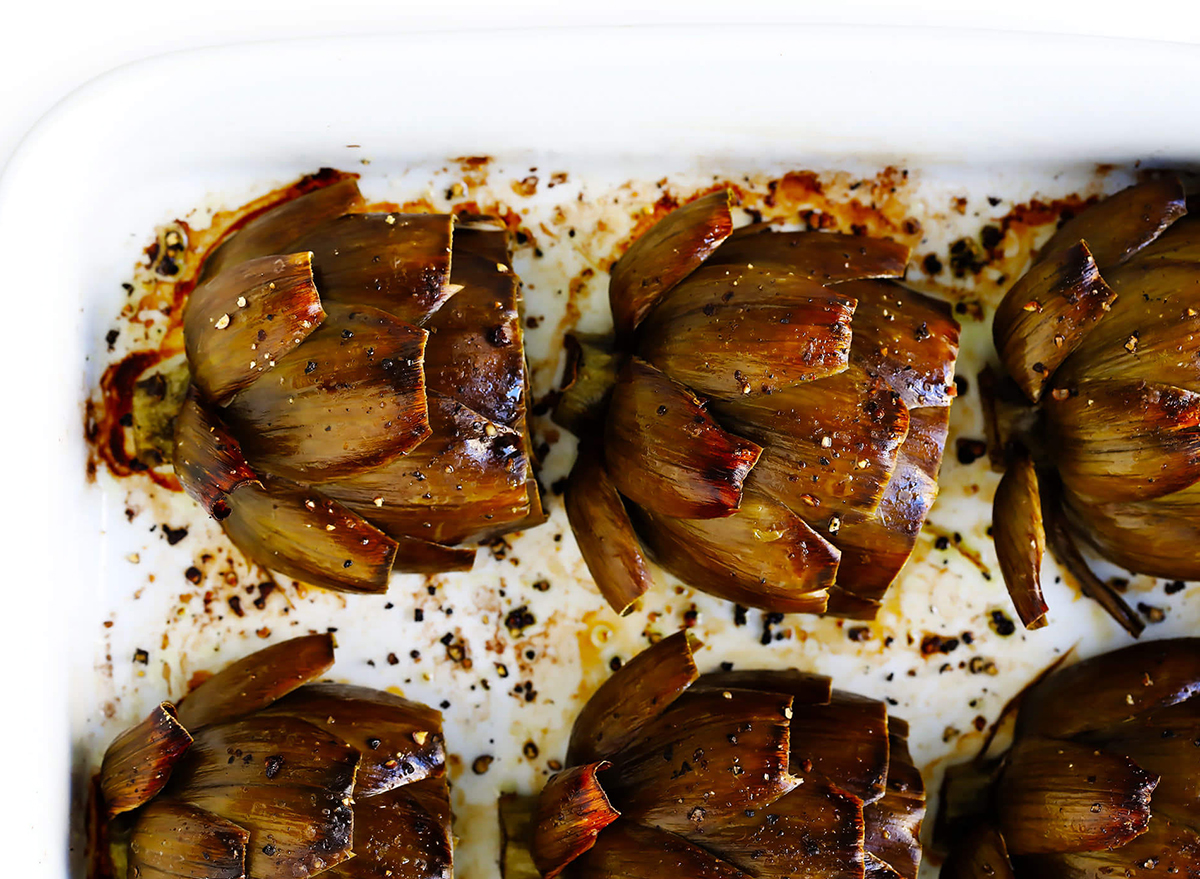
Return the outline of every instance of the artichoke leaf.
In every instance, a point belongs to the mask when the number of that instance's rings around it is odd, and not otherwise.
[[[870,376],[860,366],[852,365],[843,373],[768,395],[754,395],[713,404],[714,413],[732,432],[761,444],[763,451],[749,479],[755,487],[779,500],[818,531],[827,531],[830,518],[844,518],[851,509],[868,515],[877,508],[895,468],[898,455],[909,430],[909,412],[895,391],[882,379]]]
[[[1158,777],[1141,769],[1132,760],[1077,743],[1026,735],[1016,741],[997,791],[998,824],[1013,855],[1077,852],[1120,847],[1146,831],[1151,819],[1150,802]],[[1087,701],[1075,699],[1082,706]]]
[[[332,635],[327,633],[293,638],[259,650],[227,666],[198,685],[180,702],[177,711],[182,723],[194,730],[216,722],[230,720],[262,709],[301,686],[319,677],[332,667],[334,660],[334,641]]]
[[[1022,877],[1033,879],[1144,879],[1165,875],[1191,878],[1200,875],[1200,834],[1192,827],[1156,813],[1147,831],[1125,845],[1108,850],[1109,846],[1100,846],[1091,852],[1029,856],[1016,859]]]
[[[1105,282],[1085,242],[1081,241],[1038,262],[1012,286],[997,309],[993,326],[994,343],[1008,372],[1032,402],[1039,401],[1058,368],[1107,314],[1119,295]]]
[[[130,407],[133,440],[137,459],[151,468],[172,460],[175,448],[175,422],[189,394],[191,378],[185,353],[182,352],[147,369],[134,384]]]
[[[949,406],[957,392],[954,377],[959,345],[960,328],[948,304],[887,281],[866,280],[844,282],[832,288],[856,299],[850,357],[852,361],[888,382],[910,409]]]
[[[312,254],[302,252],[256,258],[233,266],[196,288],[188,297],[184,313],[183,328],[186,352],[194,386],[210,401],[224,407],[235,394],[255,382],[309,337],[325,319],[325,311],[313,280]]]
[[[573,861],[593,846],[601,832],[620,817],[620,813],[614,809],[597,777],[598,773],[612,766],[606,761],[576,766],[562,771],[551,777],[539,798],[532,828],[533,860],[544,879],[554,879]]]
[[[473,568],[476,556],[476,548],[454,547],[410,537],[394,538],[397,545],[396,555],[392,570],[396,573],[408,573],[431,574],[455,571],[467,571]]]
[[[422,362],[428,333],[378,310],[330,304],[326,321],[307,339],[305,345],[276,362],[270,370],[235,396],[225,410],[227,421],[240,438],[249,462],[261,471],[301,482],[339,478],[392,461],[416,448],[430,433]]]
[[[568,477],[564,498],[567,516],[585,562],[601,593],[618,614],[623,615],[631,611],[636,600],[653,585],[653,580],[625,505],[605,467],[600,454],[585,442]]]
[[[1137,644],[1119,651],[1091,658],[1056,672],[1024,696],[1018,727],[1019,734],[1068,738],[1128,722],[1149,711],[1180,703],[1200,694],[1200,638],[1182,638]],[[1086,701],[1071,696],[1080,693],[1088,693]]]
[[[354,857],[343,861],[324,874],[331,879],[451,879],[453,872],[452,849],[449,824],[430,814],[412,794],[409,787],[398,787],[364,800],[356,797],[354,805],[353,842]]]
[[[636,506],[631,512],[638,532],[659,565],[683,581],[712,594],[749,606],[767,608],[773,611],[819,613],[827,606],[827,589],[836,579],[841,552],[788,508],[769,497],[747,489],[737,513],[721,519],[679,519],[660,515]]]
[[[164,701],[143,721],[118,737],[105,752],[99,775],[100,788],[108,815],[113,816],[135,809],[154,798],[167,784],[173,768],[192,743],[192,737],[178,719],[175,706]]]
[[[307,722],[291,717],[255,717],[208,726],[196,732],[195,742],[177,766],[165,795],[184,801],[240,825],[251,833],[246,860],[247,875],[303,877],[317,874],[351,857],[352,821],[351,796],[360,752],[339,738]]]
[[[566,757],[572,763],[594,762],[612,757],[637,737],[643,728],[674,703],[699,677],[692,652],[700,645],[689,632],[681,630],[659,641],[623,665],[596,690],[579,713],[573,727]]]
[[[745,873],[705,849],[695,845],[675,834],[625,821],[619,819],[603,833],[593,847],[572,864],[571,874],[574,879],[662,879],[669,877],[692,879],[748,879],[755,874]]]
[[[499,261],[463,251],[456,245],[450,279],[452,286],[461,288],[430,320],[427,327],[436,340],[425,352],[426,381],[430,390],[444,394],[500,423],[515,427],[525,405],[528,386],[525,370],[523,336],[519,310],[519,281],[508,260]],[[458,238],[468,237],[462,231]]]
[[[845,619],[864,621],[872,621],[876,619],[881,607],[881,601],[859,597],[836,583],[829,591],[829,596],[825,615]]]
[[[922,849],[920,840],[921,828],[926,812],[926,799],[924,783],[908,749],[908,723],[893,717],[889,719],[890,762],[888,768],[886,791],[882,797],[864,807],[865,845],[867,853],[867,873],[872,876],[917,879],[920,870]]]
[[[805,706],[817,706],[828,705],[832,698],[831,680],[828,676],[792,669],[751,669],[711,672],[704,674],[692,685],[691,692],[700,692],[715,689],[724,690],[737,689],[776,693],[793,696],[793,716]]]
[[[887,239],[818,231],[776,232],[761,229],[762,234],[735,235],[721,245],[706,262],[707,265],[772,265],[779,270],[797,274],[823,284],[870,278],[901,278],[905,274],[911,251],[907,245]]]
[[[501,842],[500,879],[541,879],[541,874],[534,862],[532,853],[534,816],[539,798],[535,795],[519,795],[511,792],[500,795],[498,807]]]
[[[229,496],[240,487],[250,484],[261,485],[257,476],[246,460],[239,443],[217,414],[201,403],[195,393],[189,393],[174,422],[174,470],[185,492],[204,508],[207,513],[219,521],[228,517],[231,511]]]
[[[343,178],[268,209],[251,218],[222,242],[216,249],[206,256],[201,269],[201,281],[213,277],[231,267],[254,258],[285,252],[289,244],[308,231],[331,219],[361,207],[363,200],[355,179]]]
[[[355,782],[354,796],[359,801],[444,772],[445,755],[441,713],[429,707],[383,691],[346,684],[310,683],[290,693],[263,710],[263,716],[297,717],[324,729],[358,749],[361,755]]]
[[[612,392],[605,429],[604,453],[608,471],[619,492],[637,504],[658,515],[692,519],[706,519],[729,516],[740,507],[744,480],[763,452],[759,445],[723,430],[706,411],[702,400],[649,364],[635,357],[625,365]]]
[[[883,702],[834,689],[828,703],[815,705],[793,704],[791,723],[791,765],[795,773],[808,780],[813,777],[822,778],[866,804],[874,803],[884,796],[889,774],[890,749],[887,708]]]
[[[376,308],[408,323],[422,326],[456,290],[450,285],[452,216],[443,214],[402,214],[373,212],[346,214],[328,221],[292,242],[291,249],[312,252],[314,277],[323,301]]]
[[[1046,541],[1037,471],[1028,454],[1012,462],[1000,481],[994,497],[992,522],[997,559],[1009,594],[1020,618],[1027,629],[1036,629],[1045,625],[1048,608],[1041,590],[1040,572]]]
[[[303,582],[336,591],[378,593],[386,592],[397,551],[397,542],[370,523],[341,504],[309,489],[283,479],[263,479],[262,484],[244,484],[228,497],[230,513],[222,522],[227,535],[244,554],[261,565]]]
[[[667,293],[700,266],[733,233],[730,190],[721,190],[701,197],[673,211],[638,238],[612,267],[609,288],[610,305],[618,337],[628,337]]]
[[[1003,836],[992,826],[981,824],[968,831],[955,845],[942,868],[940,876],[944,879],[1016,879]],[[1054,874],[1061,879],[1063,874]]]
[[[691,841],[716,851],[751,875],[765,879],[861,879],[864,875],[864,824],[862,803],[855,797],[823,781],[814,779],[797,787],[768,806],[738,813],[719,824],[706,822],[683,834]]]
[[[792,696],[743,690],[712,690],[681,695],[668,709],[643,727],[637,738],[613,757],[613,768],[605,773],[604,784],[614,805],[628,820],[691,836],[717,828],[749,810],[766,808],[800,783],[789,771],[789,721],[792,710]]]
[[[840,287],[826,287],[797,275],[780,273],[772,267],[703,266],[677,287],[650,315],[639,330],[638,353],[675,380],[713,398],[738,398],[751,393],[769,393],[792,385],[834,375],[846,369],[851,347],[851,325],[857,301]]]
[[[492,422],[485,416],[433,391],[428,396],[430,436],[412,451],[386,464],[319,485],[319,490],[397,539],[407,537],[448,545],[460,543],[479,533],[517,521],[530,512],[526,484],[530,469],[520,435],[510,427]]]
[[[569,333],[564,336],[563,343],[566,356],[566,363],[558,397],[552,415],[554,422],[581,437],[602,424],[610,394],[625,361],[625,355],[613,352],[603,339],[587,337],[576,333]]]
[[[149,804],[137,814],[129,842],[129,865],[128,876],[140,879],[246,879],[246,858],[250,835],[243,827],[188,804],[160,800]]]
[[[1130,186],[1085,209],[1062,225],[1042,249],[1041,260],[1085,240],[1101,271],[1125,262],[1161,235],[1177,220],[1187,213],[1183,184],[1176,176],[1165,177]]]

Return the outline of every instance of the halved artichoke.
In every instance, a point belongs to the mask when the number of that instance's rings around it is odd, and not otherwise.
[[[480,220],[457,224],[450,215],[367,212],[354,180],[340,179],[256,215],[209,254],[201,267],[201,282],[188,296],[183,326],[191,391],[174,421],[173,465],[184,489],[218,519],[233,542],[257,563],[306,583],[351,592],[385,592],[390,571],[431,572],[470,569],[475,551],[455,546],[540,523],[542,517],[530,457],[520,292],[503,226]]]
[[[379,690],[314,681],[333,665],[333,638],[327,634],[295,638],[253,653],[204,681],[177,706],[163,702],[145,721],[118,737],[106,752],[99,775],[97,812],[104,819],[105,850],[97,853],[95,875],[147,879],[293,879],[321,874],[348,879],[448,879],[452,874],[450,815],[440,712]]]
[[[1007,446],[1009,466],[995,498],[994,525],[1001,568],[1023,622],[1030,628],[1044,624],[1047,608],[1040,591],[1039,570],[1045,543],[1078,578],[1084,588],[1135,636],[1145,626],[1117,592],[1090,572],[1076,545],[1082,539],[1104,557],[1134,572],[1175,579],[1200,579],[1196,548],[1200,540],[1200,241],[1200,221],[1187,216],[1183,186],[1172,176],[1129,187],[1085,210],[1058,229],[1027,273],[1010,289],[996,312],[993,339],[1013,385],[995,390],[999,441]],[[1022,396],[1035,408],[1014,417],[1011,411]]]
[[[883,595],[906,561],[934,498],[952,398],[959,329],[948,306],[887,280],[904,276],[909,249],[892,241],[821,232],[774,232],[764,223],[734,231],[728,190],[701,196],[660,220],[613,266],[609,292],[616,338],[569,337],[567,373],[553,417],[582,438],[579,460],[567,483],[565,504],[584,557],[604,597],[623,614],[651,584],[642,546],[665,568],[695,588],[751,606],[782,612],[803,611],[873,619]]]
[[[920,827],[925,811],[924,787],[907,749],[907,724],[889,715],[884,703],[832,689],[828,678],[796,671],[737,671],[700,674],[693,660],[691,635],[681,632],[665,638],[622,667],[594,693],[575,721],[567,754],[568,768],[551,778],[534,804],[515,799],[502,800],[506,879],[521,879],[521,875],[660,879],[666,875],[740,879],[744,877],[916,877],[921,860]]]
[[[954,844],[941,874],[946,879],[1018,879],[1048,877],[1060,879],[1157,876],[1200,877],[1200,639],[1188,638],[1139,644],[1053,672],[1025,695],[1017,718],[1015,740],[984,796],[976,802],[983,812],[973,815],[951,788],[943,800],[955,805],[957,823],[944,822]]]

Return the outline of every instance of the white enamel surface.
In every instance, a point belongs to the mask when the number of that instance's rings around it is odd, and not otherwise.
[[[961,553],[937,551],[928,532],[867,642],[852,642],[837,622],[794,616],[775,629],[791,635],[763,647],[758,616],[735,628],[729,604],[677,592],[665,579],[640,613],[621,621],[602,607],[555,502],[551,523],[517,540],[500,561],[482,551],[474,572],[441,578],[434,597],[420,578],[396,578],[387,600],[283,591],[258,610],[243,591],[244,617],[203,613],[206,588],[218,604],[253,579],[235,565],[239,586],[218,585],[218,561],[199,590],[181,572],[220,537],[182,498],[149,497],[106,479],[85,484],[81,410],[132,267],[155,227],[200,206],[231,205],[324,164],[362,171],[369,196],[402,200],[440,191],[445,157],[484,154],[500,157],[490,185],[512,202],[506,178],[563,170],[586,191],[578,222],[609,221],[616,242],[632,207],[655,200],[649,183],[666,175],[679,192],[719,175],[797,168],[872,170],[891,162],[913,169],[911,202],[936,251],[984,218],[946,219],[950,197],[1000,195],[1008,203],[1121,184],[1121,173],[1094,181],[1096,161],[1187,164],[1200,140],[1200,119],[1165,82],[1196,82],[1200,55],[1176,46],[912,30],[785,28],[653,29],[494,32],[264,45],[169,56],[105,76],[59,109],[25,144],[0,182],[0,248],[9,316],[4,358],[10,394],[9,568],[7,661],[10,722],[0,733],[22,803],[12,831],[23,841],[16,864],[26,876],[63,876],[70,775],[80,780],[110,737],[166,695],[179,695],[191,674],[239,656],[287,634],[336,626],[341,646],[334,676],[434,702],[448,699],[447,736],[462,764],[454,768],[459,877],[495,876],[495,795],[503,789],[533,790],[563,749],[572,715],[614,655],[626,659],[645,642],[643,631],[669,632],[695,602],[704,664],[799,666],[832,674],[838,686],[898,701],[894,710],[914,723],[914,756],[932,769],[978,745],[977,733],[942,739],[948,726],[967,734],[976,716],[989,722],[1032,675],[1073,644],[1086,654],[1127,642],[1115,625],[1064,585],[1050,584],[1051,627],[1002,639],[986,626],[989,610],[1009,607],[998,577],[986,582]],[[539,261],[521,259],[529,312],[547,317],[529,337],[538,394],[554,380],[551,341],[565,298],[555,294],[589,257],[564,240]],[[964,469],[949,455],[932,525],[956,532],[995,570],[985,524],[995,480],[981,461]],[[1147,600],[1170,611],[1146,636],[1191,633],[1200,617],[1192,588],[1165,599],[1157,585]],[[987,326],[967,324],[960,372],[972,378],[988,352]],[[604,276],[598,272],[583,300],[585,329],[604,328]],[[976,639],[946,657],[919,655],[924,634],[957,637],[966,630]],[[954,430],[978,437],[978,396],[973,393],[955,407]],[[464,640],[472,669],[446,661],[439,638],[449,631]],[[518,638],[508,636],[502,618],[523,603],[538,620]],[[526,203],[535,218],[577,191],[564,186]],[[547,459],[547,485],[570,464],[569,437]],[[169,548],[151,524],[191,525],[187,540]],[[975,655],[995,663],[995,677],[956,668]],[[496,758],[485,775],[473,774],[470,763],[482,753]],[[531,703],[509,691],[527,680],[538,695]],[[137,647],[151,653],[146,667],[130,661]],[[534,761],[521,754],[527,740],[539,747]],[[126,521],[129,501],[142,512]]]

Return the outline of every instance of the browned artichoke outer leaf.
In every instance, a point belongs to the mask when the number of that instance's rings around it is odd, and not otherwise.
[[[994,496],[992,522],[997,559],[1008,591],[1020,618],[1028,630],[1045,626],[1048,607],[1042,595],[1040,574],[1046,539],[1037,471],[1027,453],[1013,461],[1001,479]]]
[[[820,776],[868,805],[884,796],[889,770],[889,742],[887,709],[883,702],[834,689],[829,703],[812,705],[794,704],[791,722],[791,766],[794,773],[807,779]]]
[[[288,245],[306,232],[333,218],[361,207],[363,200],[355,179],[344,179],[330,185],[324,186],[275,206],[252,218],[205,258],[202,268],[201,279],[210,278],[244,261],[258,257],[285,252]]]
[[[594,692],[577,716],[568,745],[567,760],[573,764],[594,762],[612,757],[637,737],[643,728],[664,711],[698,679],[699,675],[692,652],[699,643],[685,630],[681,630],[659,641],[623,665]]]
[[[1163,384],[1140,381],[1088,381],[1073,387],[1069,393],[1044,402],[1049,441],[1054,449],[1054,462],[1064,484],[1072,493],[1107,502],[1146,500],[1179,491],[1200,480],[1200,394]]]
[[[825,615],[845,619],[864,621],[872,621],[877,618],[881,605],[880,601],[860,597],[835,584],[829,591],[829,597]]]
[[[212,725],[198,731],[192,747],[177,766],[165,794],[232,821],[251,832],[246,864],[248,876],[312,876],[351,857],[352,819],[351,796],[360,752],[336,736],[299,718],[261,716]]]
[[[660,566],[695,588],[749,606],[780,612],[822,613],[828,603],[826,590],[836,579],[841,552],[791,511],[772,498],[747,490],[738,512],[725,518],[700,520],[661,516],[637,506],[631,512],[643,540]]]
[[[909,408],[950,406],[956,392],[954,378],[959,346],[960,327],[947,303],[904,288],[888,281],[867,280],[839,283],[835,289],[857,299],[858,305],[854,313],[851,359],[889,383]]]
[[[320,484],[320,491],[351,509],[394,538],[410,537],[441,544],[457,544],[476,534],[514,522],[530,512],[525,482],[531,470],[518,432],[436,392],[427,396],[431,435],[411,452],[379,467],[359,471],[347,477]]]
[[[638,598],[653,585],[653,579],[625,505],[597,450],[588,444],[583,444],[568,478],[564,495],[566,512],[582,556],[601,593],[616,612],[623,615],[629,612]]]
[[[1080,740],[1110,753],[1125,755],[1140,767],[1161,777],[1152,799],[1155,820],[1157,815],[1192,816],[1200,815],[1200,733],[1200,698],[1192,698],[1187,701],[1152,711],[1127,722],[1088,734]]]
[[[430,433],[422,362],[428,333],[378,310],[330,304],[326,321],[302,346],[276,362],[269,371],[239,393],[224,411],[251,464],[262,471],[298,481],[327,480],[351,475],[364,468],[380,466],[415,449]]]
[[[610,393],[626,358],[625,353],[613,351],[611,344],[602,339],[571,333],[564,335],[563,344],[566,360],[563,378],[552,416],[555,423],[582,437],[587,435],[603,421]]]
[[[145,720],[119,736],[106,750],[99,774],[100,788],[108,815],[113,816],[135,809],[155,797],[168,782],[173,768],[192,742],[192,737],[177,718],[175,706],[165,701],[155,708]]]
[[[308,584],[337,591],[377,593],[386,592],[397,550],[397,542],[351,510],[311,489],[280,479],[264,479],[262,485],[248,484],[237,489],[228,499],[230,514],[222,522],[225,532],[244,554],[261,565]]]
[[[453,547],[409,537],[396,537],[397,551],[392,570],[397,573],[413,573],[428,574],[472,570],[476,556],[475,548]]]
[[[612,805],[596,775],[611,766],[606,760],[573,767],[560,772],[550,778],[539,797],[532,830],[532,850],[534,862],[544,879],[554,879],[574,860],[592,847],[603,830],[617,820],[620,814]]]
[[[1176,176],[1167,176],[1158,179],[1136,184],[1114,194],[1087,208],[1061,226],[1042,250],[1042,258],[1072,246],[1081,239],[1085,240],[1101,270],[1123,263],[1156,239],[1177,220],[1186,214],[1185,193],[1181,182]]]
[[[1019,719],[1019,734],[1068,738],[1129,721],[1150,710],[1177,704],[1200,694],[1200,638],[1178,638],[1142,643],[1091,658],[1056,672],[1025,694]],[[1080,693],[1089,694],[1087,699],[1077,698]]]
[[[797,786],[798,780],[789,773],[789,725],[792,697],[782,694],[730,689],[682,694],[669,709],[643,727],[638,737],[613,758],[613,768],[604,774],[604,784],[612,802],[626,819],[673,832],[696,834],[721,826],[745,811],[763,809]]]
[[[189,394],[175,419],[173,467],[183,489],[212,516],[219,520],[226,518],[230,511],[228,496],[239,487],[260,481],[242,453],[240,444],[217,414],[199,401],[195,394]]]
[[[832,698],[831,680],[828,676],[792,669],[749,669],[712,672],[703,675],[692,685],[691,692],[699,692],[715,689],[722,690],[739,689],[792,695],[794,712],[800,710],[802,706],[815,706],[828,705]]]
[[[761,234],[736,235],[722,244],[705,263],[709,265],[762,265],[771,264],[824,284],[867,278],[899,278],[904,276],[911,251],[907,245],[887,239],[814,231],[774,232],[764,229]]]
[[[884,797],[864,807],[865,845],[868,856],[868,873],[875,876],[914,879],[918,876],[922,859],[921,828],[926,812],[926,797],[924,784],[920,773],[913,761],[907,745],[908,724],[897,718],[889,718],[890,761]]]
[[[713,412],[731,430],[760,444],[764,449],[749,480],[759,489],[780,500],[818,531],[828,532],[830,519],[842,520],[850,509],[869,514],[876,509],[890,479],[909,427],[909,412],[895,391],[882,379],[871,376],[859,366],[853,365],[836,376],[794,386],[771,395],[754,395],[735,400],[714,402]]]
[[[1026,735],[1017,740],[996,793],[999,826],[1013,855],[1079,852],[1119,847],[1145,832],[1151,818],[1150,801],[1159,777],[1143,770],[1127,758],[1077,743]],[[1077,690],[1075,701],[1084,704],[1089,700],[1079,699]]]
[[[269,706],[264,713],[268,715],[298,717],[326,730],[358,749],[361,755],[354,787],[354,797],[358,801],[445,772],[445,752],[440,713],[429,707],[386,692],[364,687],[332,683],[311,683],[296,690]]]
[[[426,324],[432,337],[425,353],[425,370],[428,387],[486,415],[497,422],[515,427],[524,406],[527,389],[524,367],[524,338],[519,312],[519,282],[507,261],[499,262],[471,253],[460,253],[456,250],[450,278],[452,286],[462,287]]]
[[[177,711],[181,722],[194,730],[216,722],[230,720],[264,708],[301,686],[319,677],[332,667],[334,660],[334,640],[331,634],[323,633],[289,639],[254,652],[227,666],[198,685],[180,702]]]
[[[1085,242],[1081,241],[1038,262],[1011,287],[997,309],[993,326],[994,343],[1008,372],[1029,399],[1037,403],[1059,367],[1109,311],[1117,296],[1101,276],[1095,261]]]
[[[323,301],[378,308],[409,324],[423,325],[454,292],[450,284],[452,216],[443,214],[404,214],[372,212],[346,214],[326,222],[294,241],[290,249],[312,252],[314,276]]]
[[[705,404],[690,391],[636,356],[625,365],[613,389],[604,433],[604,453],[613,482],[624,496],[659,515],[693,519],[724,517],[736,512],[741,502],[743,482],[763,451],[759,445],[723,430],[705,410]]]
[[[731,195],[730,190],[721,190],[701,197],[673,211],[644,233],[612,267],[609,288],[610,305],[618,337],[630,335],[668,292],[701,265],[732,232]]]
[[[943,406],[911,410],[909,431],[897,460],[897,466],[876,511],[868,515],[849,513],[832,539],[842,553],[837,585],[855,596],[873,601],[880,600],[910,556],[938,490],[937,475],[948,427],[949,409]]]
[[[450,879],[453,873],[452,845],[449,824],[430,814],[412,794],[410,787],[400,787],[366,799],[356,798],[353,807],[353,857],[333,867],[324,875],[341,879]]]
[[[769,266],[704,266],[695,272],[660,303],[639,329],[638,353],[674,379],[699,393],[716,398],[737,398],[750,393],[767,393],[799,383],[835,375],[846,368],[851,348],[851,322],[855,314],[856,300],[839,286],[827,288],[800,275]]]
[[[419,803],[426,812],[442,825],[449,828],[452,820],[452,813],[450,803],[448,777],[444,774],[429,777],[405,786],[405,791]]]
[[[692,841],[714,851],[759,879],[861,879],[864,875],[864,827],[862,802],[851,795],[817,778],[796,787],[770,805],[737,813],[719,824],[706,822],[684,834]]]
[[[246,859],[250,833],[245,828],[189,804],[159,800],[149,804],[136,815],[129,842],[129,876],[140,879],[246,879]]]
[[[1200,876],[1200,834],[1185,822],[1179,822],[1163,815],[1155,814],[1147,831],[1125,845],[1109,850],[1107,845],[1086,853],[1040,855],[1016,858],[1015,862],[1021,876],[1036,879],[1148,879],[1162,875],[1192,879]]]
[[[1057,387],[1068,389],[1083,381],[1101,379],[1143,380],[1171,384],[1200,393],[1200,357],[1194,340],[1200,329],[1200,265],[1190,262],[1143,260],[1139,257],[1122,267],[1108,271],[1104,276],[1118,296],[1110,311],[1063,365],[1055,379]]]
[[[1003,836],[992,825],[980,824],[956,839],[940,873],[941,879],[1016,879]]]
[[[311,254],[306,252],[261,257],[232,266],[195,289],[187,298],[183,326],[186,351],[192,379],[205,398],[220,405],[274,367],[275,363],[299,346],[325,320],[325,312],[313,278]]]
[[[499,861],[500,879],[541,879],[541,875],[533,861],[533,826],[538,797],[534,795],[521,795],[509,792],[501,794],[498,803],[501,851]]]
[[[458,213],[456,217],[453,242],[455,255],[462,253],[469,253],[498,263],[511,264],[511,250],[508,229],[503,219],[489,215],[470,215]]]
[[[675,834],[621,820],[617,820],[601,835],[594,846],[572,864],[570,874],[573,879],[661,879],[665,877],[686,877],[690,879],[748,879],[752,874],[742,872],[727,861]]]

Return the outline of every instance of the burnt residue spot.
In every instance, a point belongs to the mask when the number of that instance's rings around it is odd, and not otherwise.
[[[137,648],[134,653],[133,658],[133,662],[139,664],[146,665],[148,664],[149,656],[148,651],[140,648]]]
[[[115,329],[108,331],[105,338],[108,350],[113,352],[116,341],[119,337],[119,331]]]
[[[987,446],[984,440],[959,437],[956,442],[956,453],[957,459],[960,464],[968,465],[981,458],[987,454]]]
[[[1184,590],[1186,584],[1180,580],[1176,580],[1166,584],[1164,588],[1164,592],[1169,595],[1175,594]]]
[[[244,617],[244,611],[241,605],[241,600],[239,596],[235,595],[228,598],[228,604],[232,612],[238,617]]]
[[[473,760],[472,765],[472,771],[477,775],[482,775],[486,773],[494,760],[494,757],[490,755],[480,755]]]
[[[983,227],[980,234],[980,239],[983,247],[988,251],[992,251],[999,247],[1004,238],[1004,233],[1000,228],[994,225],[988,225]]]
[[[847,637],[854,642],[865,642],[871,640],[871,632],[868,626],[854,626],[847,629]]]
[[[274,779],[279,773],[284,763],[284,759],[282,755],[272,755],[265,758],[265,774],[268,779]]]
[[[760,643],[764,645],[770,644],[774,640],[782,640],[784,636],[784,632],[774,632],[774,627],[783,623],[784,615],[778,612],[770,612],[763,615],[763,629],[760,639]]]
[[[945,266],[935,253],[929,253],[924,258],[922,262],[922,267],[925,274],[932,277],[941,273]]]
[[[923,656],[929,656],[940,653],[943,654],[949,654],[958,648],[960,641],[956,638],[945,638],[936,634],[929,634],[922,639],[921,646],[921,652]]]
[[[526,605],[522,605],[508,612],[505,618],[505,626],[512,633],[517,634],[521,633],[524,629],[534,624],[537,621]]]
[[[734,624],[737,626],[744,626],[747,622],[747,614],[748,608],[739,604],[734,604]]]
[[[197,566],[193,565],[187,568],[184,573],[185,578],[194,585],[198,585],[203,580],[203,573]]]
[[[1138,610],[1150,623],[1155,624],[1163,622],[1166,618],[1166,613],[1163,608],[1156,606],[1150,605],[1144,602],[1140,602],[1136,605]]]
[[[187,527],[173,528],[164,523],[161,530],[169,545],[173,546],[177,544],[187,537],[188,533]]]
[[[1015,632],[1016,628],[1015,624],[1012,619],[1005,614],[1002,610],[992,610],[990,615],[989,624],[990,628],[999,635],[1005,637],[1010,636]]]
[[[980,244],[972,238],[963,237],[957,240],[950,246],[950,267],[954,276],[961,279],[978,274],[987,264],[987,256]]]

